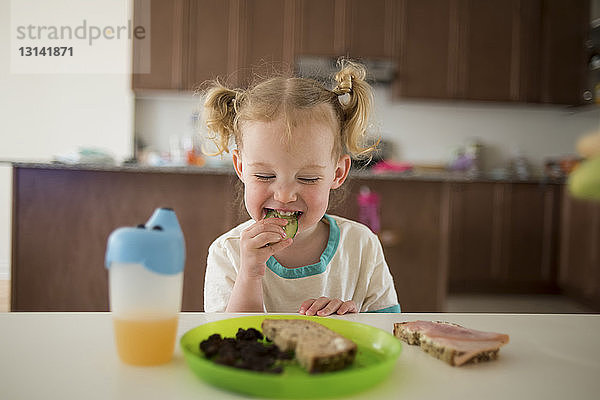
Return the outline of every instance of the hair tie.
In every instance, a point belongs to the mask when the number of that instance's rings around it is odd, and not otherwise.
[[[352,90],[352,75],[348,74],[346,74],[334,89],[333,92],[339,96],[350,93]]]

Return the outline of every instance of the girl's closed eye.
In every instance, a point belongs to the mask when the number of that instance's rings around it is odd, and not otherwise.
[[[321,180],[321,178],[319,177],[299,177],[298,180],[299,180],[303,183],[310,184],[314,184]]]
[[[266,174],[254,174],[254,177],[259,181],[268,181],[276,177],[274,175]]]

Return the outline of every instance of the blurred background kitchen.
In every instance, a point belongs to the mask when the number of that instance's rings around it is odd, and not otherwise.
[[[584,159],[575,146],[582,137],[600,131],[600,0],[498,0],[476,1],[440,0],[301,0],[139,1],[106,2],[106,7],[126,7],[136,24],[147,24],[151,35],[124,48],[116,63],[126,63],[132,72],[149,63],[150,74],[17,74],[10,71],[10,56],[0,60],[0,119],[3,123],[0,151],[0,203],[0,307],[17,311],[52,310],[100,310],[106,308],[105,271],[101,268],[106,236],[112,228],[129,223],[111,209],[109,217],[89,216],[95,224],[81,225],[82,217],[103,210],[109,196],[134,225],[157,202],[167,201],[188,220],[188,256],[183,309],[200,310],[205,252],[211,240],[241,218],[231,210],[233,176],[227,157],[208,157],[200,151],[205,141],[199,111],[201,82],[217,77],[242,87],[256,76],[278,70],[327,80],[335,69],[335,60],[342,54],[365,62],[375,89],[375,112],[369,134],[382,138],[382,150],[369,166],[356,166],[350,196],[335,211],[367,222],[380,235],[405,311],[600,312],[600,204],[571,198],[564,185],[569,173]],[[0,0],[0,52],[10,54],[11,0]],[[365,218],[365,206],[374,208],[377,222]],[[359,203],[360,195],[375,194],[372,202]],[[72,214],[59,211],[65,206]]]

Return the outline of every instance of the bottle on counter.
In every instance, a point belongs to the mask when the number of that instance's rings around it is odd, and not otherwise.
[[[482,170],[482,160],[481,156],[482,152],[482,144],[477,140],[473,139],[468,142],[465,146],[465,155],[470,161],[466,173],[471,177],[475,177],[479,176]]]
[[[367,226],[375,233],[379,233],[381,226],[380,227],[379,208],[380,202],[379,195],[366,186],[361,186],[357,199],[359,210],[358,221]]]
[[[512,173],[513,177],[519,180],[528,180],[531,176],[531,172],[530,167],[528,161],[524,155],[520,150],[516,150],[515,154],[511,160],[510,164],[511,168],[510,169]]]
[[[185,165],[185,155],[183,149],[181,138],[177,135],[171,135],[169,138],[169,163],[172,165]]]
[[[194,134],[195,135],[184,136],[182,140],[182,145],[185,156],[185,160],[187,165],[192,166],[203,166],[206,161],[202,154],[201,149],[200,138]]]
[[[191,127],[192,125],[191,133],[183,137],[183,148],[187,165],[194,166],[203,166],[206,162],[205,158],[202,153],[202,141],[197,127],[200,121],[200,115],[198,111],[191,114]]]

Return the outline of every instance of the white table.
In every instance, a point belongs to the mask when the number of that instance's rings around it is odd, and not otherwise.
[[[355,399],[534,399],[600,399],[600,315],[425,314],[355,314],[339,318],[365,323],[392,332],[393,322],[423,319],[455,322],[471,328],[510,334],[510,343],[501,349],[499,359],[491,362],[461,367],[452,367],[426,354],[417,347],[404,344],[395,369],[389,378],[377,386],[351,397]],[[179,399],[237,399],[245,397],[210,386],[196,376],[186,365],[178,345],[172,362],[158,367],[133,367],[122,364],[116,354],[110,313],[0,313],[0,399],[20,400],[25,399]],[[180,319],[178,337],[188,330],[203,323],[248,314],[223,314],[183,313]]]

